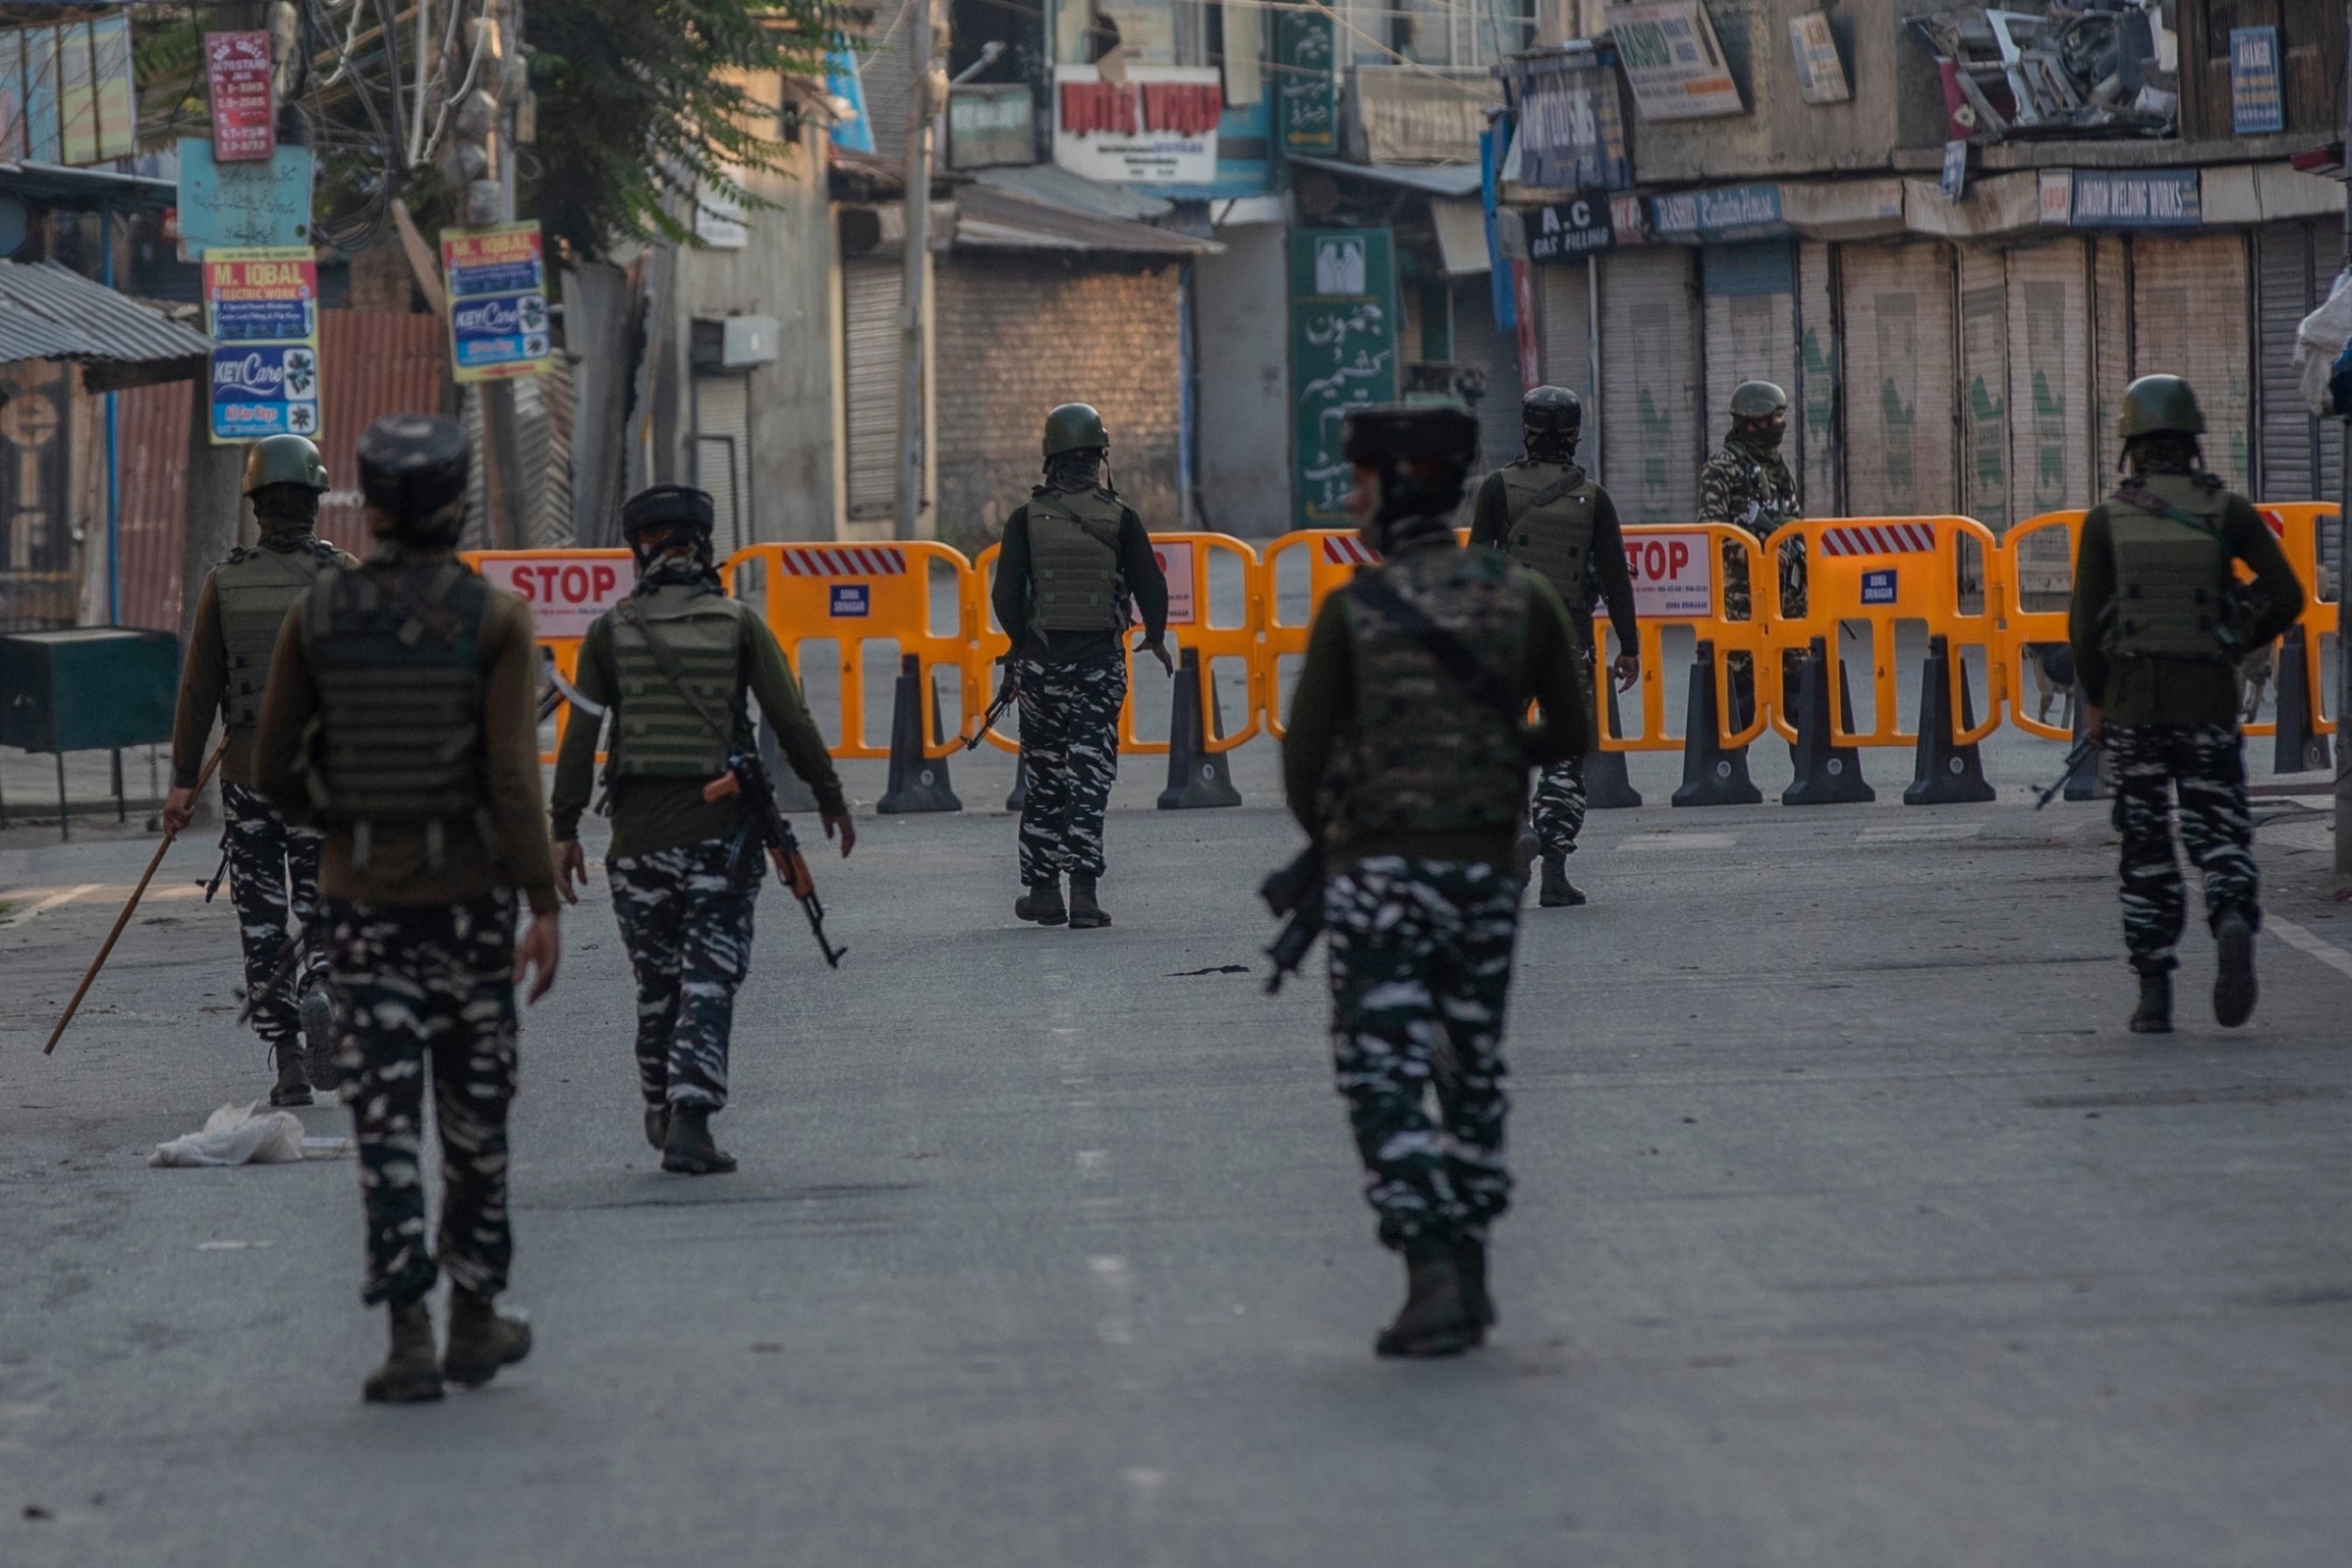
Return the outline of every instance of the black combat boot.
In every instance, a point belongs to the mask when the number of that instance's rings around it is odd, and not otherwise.
[[[1585,895],[1567,879],[1565,868],[1565,855],[1546,852],[1541,858],[1540,907],[1550,908],[1583,906],[1587,902]]]
[[[406,1303],[388,1303],[390,1347],[387,1359],[365,1378],[362,1396],[367,1402],[399,1403],[436,1401],[443,1397],[442,1376],[437,1360],[431,1318],[426,1301],[421,1297]]]
[[[666,1151],[671,1118],[669,1106],[665,1103],[660,1106],[646,1108],[644,1115],[644,1132],[649,1145],[658,1152]]]
[[[309,1106],[313,1103],[312,1090],[307,1074],[304,1053],[298,1044],[290,1041],[275,1048],[278,1069],[277,1081],[268,1096],[268,1102],[275,1107]]]
[[[1483,1341],[1485,1330],[1495,1325],[1498,1318],[1486,1282],[1486,1248],[1483,1239],[1464,1235],[1454,1243],[1454,1259],[1465,1314],[1478,1332],[1478,1338]]]
[[[2171,985],[2169,972],[2141,973],[2138,1005],[2129,1021],[2128,1028],[2135,1033],[2171,1033]]]
[[[1070,877],[1069,924],[1073,929],[1098,928],[1111,925],[1111,917],[1096,900],[1096,877],[1073,873]]]
[[[1528,880],[1530,869],[1541,852],[1540,840],[1532,830],[1522,828],[1515,844],[1515,861],[1518,876],[1523,886]]]
[[[2249,1021],[2257,1000],[2252,926],[2242,912],[2233,910],[2224,914],[2216,930],[2218,968],[2214,992],[2215,1018],[2224,1027],[2234,1028]]]
[[[1057,877],[1045,882],[1031,884],[1027,892],[1015,901],[1014,910],[1017,918],[1045,926],[1060,926],[1068,919],[1068,911],[1063,900],[1059,879]]]
[[[324,976],[314,980],[303,995],[300,1005],[301,1031],[304,1042],[306,1076],[312,1088],[322,1094],[334,1092],[338,1086],[334,1065],[335,1048],[335,1010],[331,991]]]
[[[462,1387],[472,1388],[487,1384],[501,1368],[518,1363],[528,1355],[532,1344],[532,1330],[520,1315],[499,1312],[491,1299],[456,1285],[452,1291],[447,1347],[441,1364],[441,1377]]]
[[[694,1175],[729,1173],[738,1168],[735,1158],[717,1148],[709,1132],[710,1106],[679,1102],[671,1107],[661,1164],[666,1172]]]
[[[1407,1270],[1408,1295],[1395,1321],[1375,1339],[1375,1354],[1384,1357],[1433,1357],[1457,1354],[1478,1343],[1482,1332],[1466,1312],[1454,1243],[1442,1238],[1422,1238],[1408,1243],[1405,1253]]]

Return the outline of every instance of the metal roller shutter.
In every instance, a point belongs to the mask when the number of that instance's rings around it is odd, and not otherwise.
[[[2018,515],[2012,510],[2008,266],[2002,252],[1968,245],[1959,251],[1959,346],[1961,358],[1962,511],[2001,534]]]
[[[2258,354],[2256,486],[2263,499],[2280,501],[2335,499],[2340,495],[2342,445],[2332,423],[2312,417],[2303,404],[2292,359],[2299,320],[2327,299],[2342,263],[2343,235],[2333,224],[2282,223],[2264,227],[2256,235]]]
[[[2245,307],[2249,293],[2247,245],[2242,233],[2228,232],[2180,238],[2136,234],[2132,243],[2134,368],[2137,374],[2163,372],[2185,376],[2195,388],[2208,426],[2202,444],[2206,465],[2233,489],[2250,492],[2250,390],[2253,362]]]
[[[1794,397],[1799,380],[1796,341],[1793,251],[1789,242],[1779,241],[1704,249],[1700,259],[1705,332],[1703,359],[1708,379],[1700,424],[1713,436],[1725,423],[1732,390],[1743,380],[1770,380]]]
[[[1799,382],[1788,389],[1798,404],[1797,474],[1803,505],[1809,515],[1835,515],[1841,512],[1839,447],[1839,350],[1835,294],[1836,259],[1828,242],[1807,242],[1798,247],[1796,308],[1799,335]]]
[[[738,375],[696,376],[693,387],[694,434],[693,458],[695,483],[712,497],[714,515],[714,546],[722,557],[756,537],[752,515],[754,503],[749,484],[749,418],[748,377]]]
[[[1592,262],[1589,259],[1568,264],[1539,265],[1541,373],[1545,383],[1565,388],[1590,403],[1595,383],[1591,356],[1589,293]],[[1587,430],[1597,424],[1592,410],[1587,408]]]
[[[1497,329],[1491,284],[1484,277],[1454,282],[1454,361],[1486,371],[1486,390],[1476,410],[1480,424],[1483,467],[1491,468],[1514,460],[1521,451],[1521,425],[1518,407],[1522,392],[1517,360],[1516,335]]]
[[[898,261],[849,261],[843,265],[845,347],[847,514],[851,518],[895,516],[900,450],[900,367],[902,276]]]
[[[2083,505],[2108,488],[2120,453],[2120,440],[2115,432],[2123,391],[2133,374],[2134,356],[2130,329],[2131,253],[2127,242],[2121,236],[2106,235],[2093,241],[2092,266],[2093,353],[2093,400],[2090,442],[2097,460]]]
[[[2089,297],[2090,258],[2086,241],[2071,237],[2009,252],[2007,267],[2010,388],[2010,520],[2014,522],[2057,510],[2085,505],[2094,494],[2090,389],[2092,355]]]
[[[1603,458],[1607,482],[1622,520],[1628,523],[1685,522],[1696,514],[1697,473],[1704,458],[1699,410],[1700,369],[1696,317],[1691,288],[1692,253],[1684,248],[1664,246],[1609,253],[1601,261]]]
[[[1952,272],[1949,253],[1941,244],[1913,244],[1896,247],[1846,249],[1841,257],[1849,514],[1861,516],[1931,515],[1949,511],[1956,502],[1953,441],[1957,377],[1954,354]]]

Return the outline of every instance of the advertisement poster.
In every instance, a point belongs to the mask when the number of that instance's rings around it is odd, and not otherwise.
[[[286,433],[315,437],[320,428],[316,263],[310,247],[212,248],[203,262],[202,282],[208,333],[216,341],[210,361],[210,437],[215,444],[241,442]]]
[[[546,290],[543,236],[535,221],[477,229],[443,230],[440,240],[449,294],[453,373],[460,384],[546,372],[551,367],[551,344]]]
[[[2277,27],[2265,25],[2230,30],[2230,73],[2233,132],[2242,135],[2280,133],[2285,129]]]
[[[211,108],[213,158],[219,163],[268,160],[276,150],[275,123],[276,115],[270,35],[264,30],[205,33],[203,46]]]
[[[310,147],[279,146],[266,161],[216,163],[208,137],[184,137],[178,140],[179,166],[178,207],[181,260],[199,261],[213,248],[294,246],[307,242],[311,213],[314,157]]]
[[[1343,446],[1344,417],[1355,406],[1391,402],[1399,395],[1392,237],[1387,229],[1294,231],[1290,237],[1291,359],[1294,437],[1294,479],[1298,528],[1353,528],[1345,503],[1354,480]]]
[[[1128,66],[1123,83],[1104,80],[1096,67],[1066,66],[1056,68],[1054,160],[1059,166],[1104,183],[1213,183],[1216,178],[1217,130],[1223,108],[1220,72],[1213,68]]]
[[[1641,118],[1652,120],[1692,119],[1740,114],[1746,109],[1701,0],[1668,0],[1664,3],[1610,5],[1605,14]]]

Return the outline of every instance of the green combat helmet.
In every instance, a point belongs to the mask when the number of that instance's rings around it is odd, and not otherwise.
[[[264,486],[279,483],[294,483],[322,492],[330,488],[328,473],[317,447],[300,435],[281,434],[256,442],[247,451],[241,491],[249,496]]]
[[[2206,422],[2192,389],[2185,379],[2171,374],[2151,374],[2137,378],[2127,386],[2119,422],[2119,436],[2124,439],[2163,433],[2203,435]]]
[[[1043,455],[1049,459],[1066,451],[1088,449],[1104,449],[1109,446],[1107,432],[1098,412],[1093,406],[1081,403],[1071,403],[1057,406],[1049,412],[1044,424],[1042,447]]]
[[[1728,410],[1733,417],[1747,419],[1768,419],[1787,411],[1788,396],[1779,386],[1766,381],[1750,380],[1738,384],[1732,394]]]

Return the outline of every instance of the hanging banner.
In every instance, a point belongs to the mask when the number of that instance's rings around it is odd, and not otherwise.
[[[457,383],[468,383],[542,373],[552,368],[543,238],[537,222],[522,222],[484,228],[442,230],[440,240],[449,296],[453,374]]]
[[[320,428],[316,264],[310,247],[215,248],[206,253],[201,274],[208,333],[216,342],[210,360],[210,438],[215,445],[241,442],[286,433],[315,437]]]
[[[1355,525],[1345,502],[1353,484],[1352,467],[1343,456],[1343,421],[1350,407],[1395,401],[1398,388],[1392,240],[1387,229],[1294,231],[1289,253],[1295,496],[1298,528],[1347,528]]]
[[[2277,27],[2266,25],[2230,30],[2230,74],[2233,133],[2239,135],[2282,132],[2285,128]]]
[[[1626,188],[1633,182],[1613,51],[1604,44],[1589,56],[1547,55],[1505,62],[1497,68],[1506,87],[1517,122],[1518,182],[1528,187],[1597,192]]]
[[[1334,18],[1326,9],[1294,7],[1279,9],[1276,18],[1276,72],[1278,120],[1282,152],[1313,156],[1337,156],[1340,150]]]
[[[268,31],[207,32],[203,37],[212,124],[212,154],[216,163],[268,160],[276,150],[274,74]]]
[[[1612,4],[1604,13],[1640,115],[1649,121],[1739,115],[1746,109],[1701,0],[1667,0],[1653,4]]]
[[[1128,66],[1122,81],[1104,80],[1097,67],[1064,66],[1056,69],[1054,163],[1094,181],[1110,183],[1213,183],[1216,177],[1217,133],[1223,108],[1220,72],[1213,68]]]

